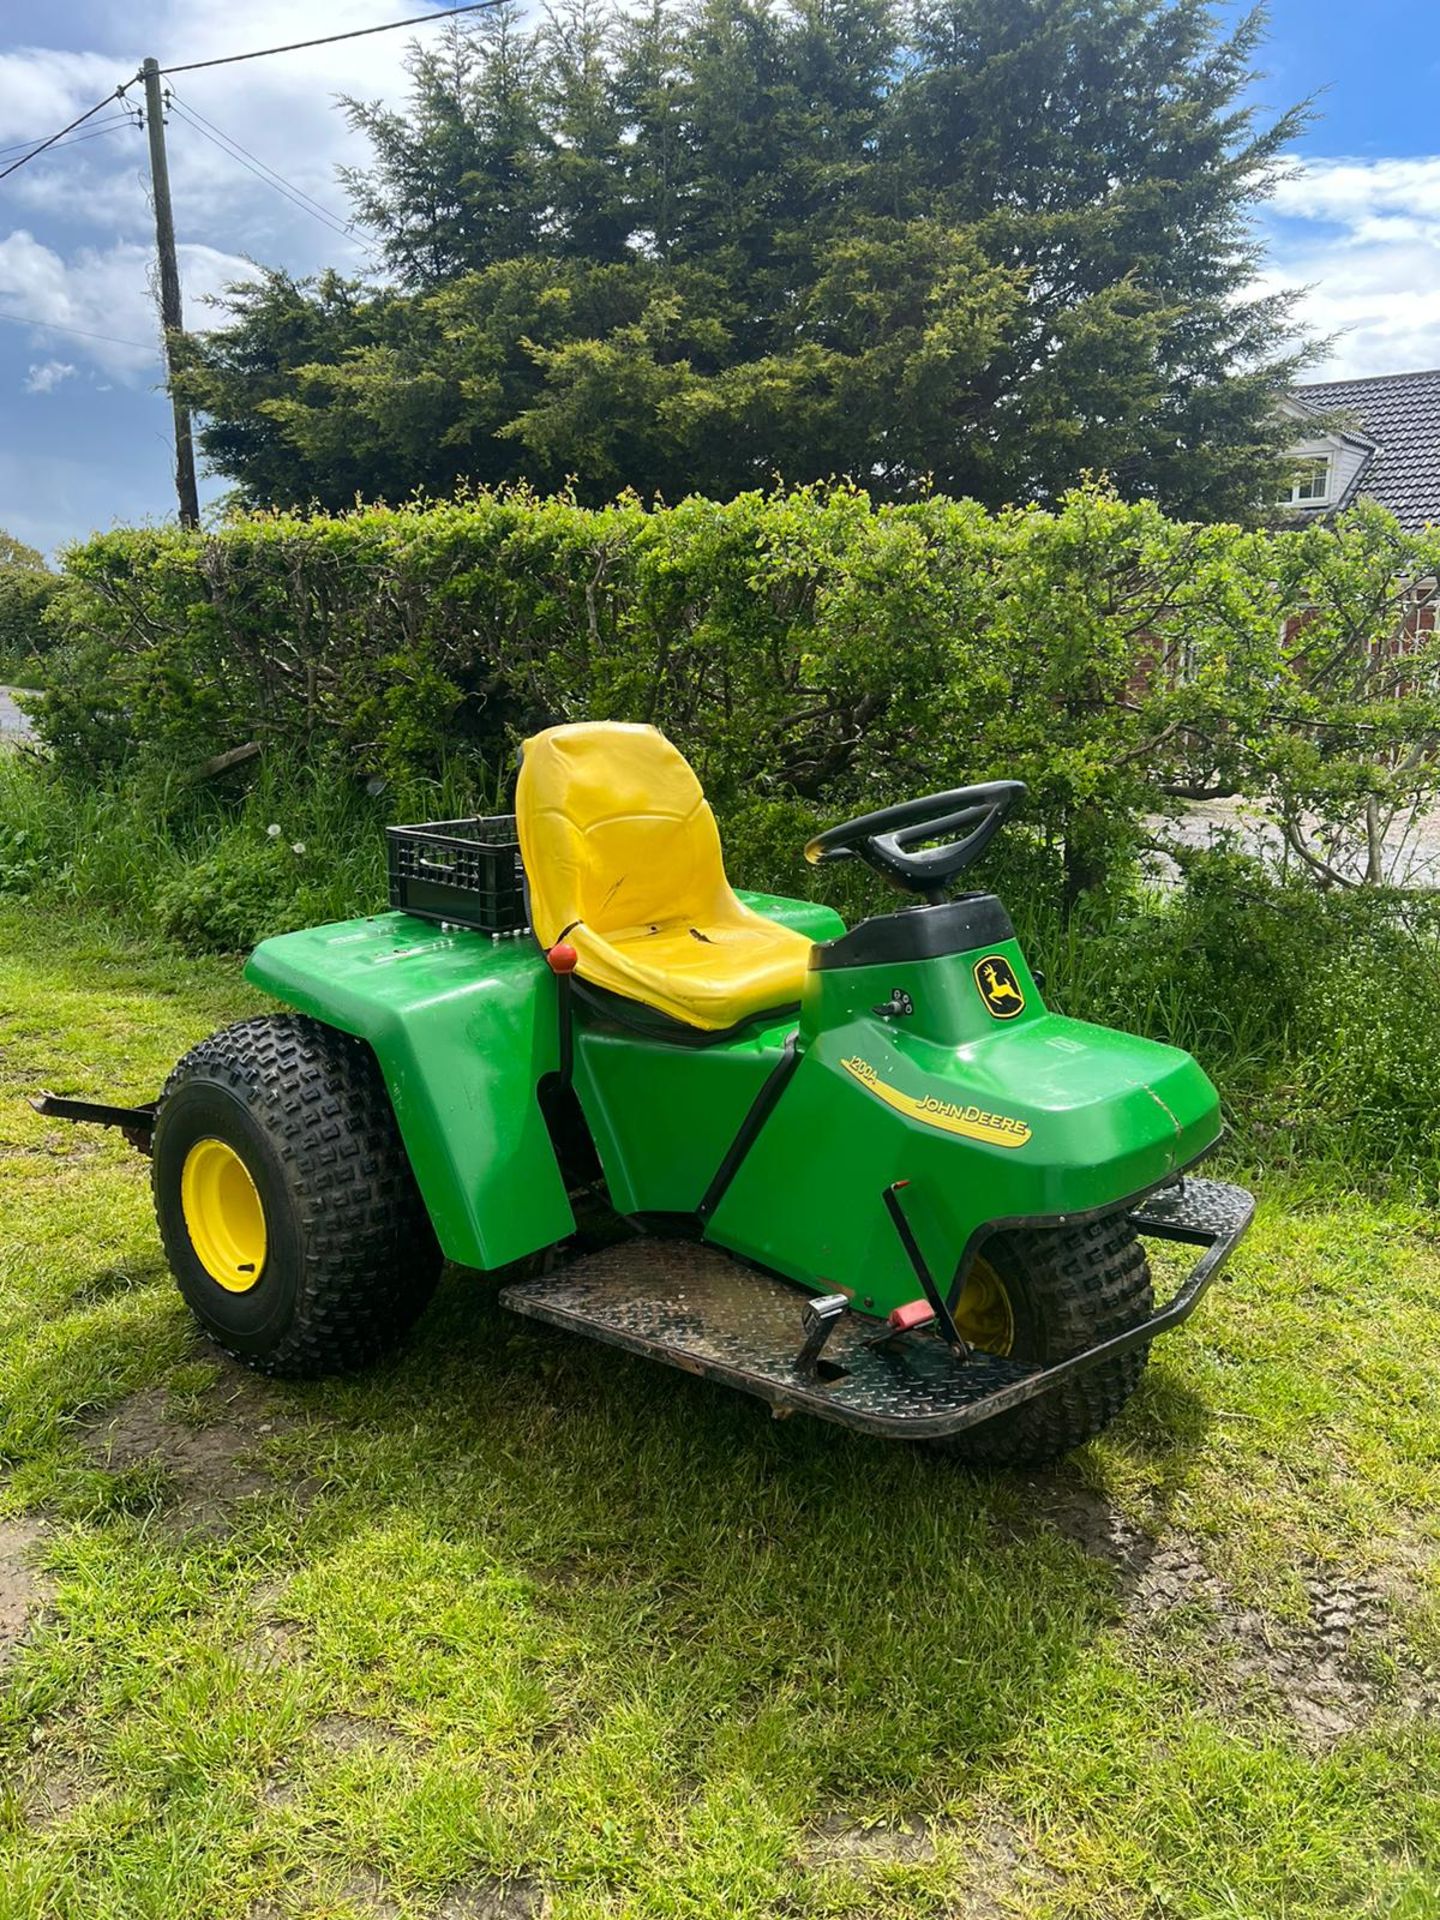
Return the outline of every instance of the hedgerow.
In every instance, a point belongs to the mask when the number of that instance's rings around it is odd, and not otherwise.
[[[53,644],[59,629],[51,626],[46,613],[62,586],[61,578],[39,565],[22,564],[0,564],[0,679],[30,683],[41,674],[43,658]]]
[[[1425,634],[1398,660],[1389,642],[1412,584],[1440,570],[1440,536],[1403,536],[1385,515],[1362,509],[1338,528],[1277,532],[1181,523],[1090,486],[1053,511],[1001,511],[941,498],[881,507],[850,485],[648,507],[632,497],[598,510],[518,491],[334,516],[257,515],[202,536],[164,528],[107,532],[68,554],[64,641],[50,659],[41,733],[62,778],[172,781],[251,741],[271,766],[332,765],[343,779],[401,784],[468,763],[493,781],[527,730],[566,717],[618,717],[660,724],[694,760],[720,814],[778,880],[805,825],[909,793],[1004,775],[1027,781],[1030,849],[1068,902],[1108,879],[1144,839],[1143,821],[1194,792],[1258,794],[1293,833],[1298,857],[1340,870],[1378,815],[1413,806],[1434,790],[1440,699],[1435,637]]]

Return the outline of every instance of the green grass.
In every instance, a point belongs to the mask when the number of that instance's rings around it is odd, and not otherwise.
[[[0,1915],[122,1920],[521,1913],[545,1895],[553,1920],[594,1916],[1243,1917],[1440,1916],[1440,1243],[1422,1211],[1296,1182],[1264,1192],[1257,1229],[1194,1323],[1162,1344],[1141,1393],[1113,1432],[1052,1474],[979,1480],[921,1452],[867,1442],[504,1316],[485,1279],[454,1273],[404,1353],[356,1381],[269,1388],[220,1363],[194,1332],[161,1267],[141,1160],[115,1141],[41,1121],[22,1102],[33,1088],[147,1098],[185,1047],[255,1004],[232,961],[193,962],[87,923],[0,909],[0,1515],[38,1515],[50,1603],[0,1676]]]

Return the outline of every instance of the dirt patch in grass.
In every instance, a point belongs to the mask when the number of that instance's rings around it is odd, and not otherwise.
[[[297,1913],[324,1915],[343,1913],[363,1916],[365,1920],[399,1920],[402,1914],[424,1915],[427,1920],[543,1920],[549,1906],[543,1891],[531,1881],[477,1877],[458,1884],[436,1898],[411,1897],[405,1904],[382,1875],[368,1867],[355,1869],[326,1891],[317,1883],[298,1896],[302,1905],[288,1904],[283,1910],[268,1900],[252,1908],[246,1920],[286,1920],[286,1916]]]
[[[392,1895],[384,1878],[373,1870],[365,1868],[348,1875],[341,1885],[340,1894],[343,1901],[370,1920],[399,1920],[402,1910],[399,1901]]]
[[[360,1751],[389,1749],[409,1743],[401,1730],[386,1722],[339,1712],[325,1715],[311,1728],[311,1738],[331,1755],[346,1755]]]
[[[49,1742],[42,1738],[28,1766],[22,1768],[18,1785],[20,1801],[29,1824],[39,1830],[61,1824],[102,1790],[103,1782],[91,1763],[74,1754],[49,1749]]]
[[[43,1525],[33,1521],[0,1519],[0,1669],[4,1666],[48,1600],[50,1589],[32,1567],[33,1554],[45,1535]]]
[[[800,1857],[808,1868],[837,1870],[857,1876],[888,1867],[925,1866],[935,1860],[947,1842],[958,1843],[963,1857],[960,1882],[947,1892],[949,1920],[999,1920],[1022,1909],[1029,1896],[1058,1884],[1058,1875],[1042,1861],[1028,1837],[997,1814],[971,1823],[920,1819],[902,1824],[864,1824],[837,1814],[808,1835]]]
[[[264,1669],[294,1668],[302,1664],[306,1655],[307,1641],[304,1630],[297,1624],[281,1620],[265,1620],[258,1625],[245,1644],[242,1654],[248,1664]]]
[[[1208,1568],[1196,1543],[1178,1532],[1153,1536],[1117,1511],[1103,1495],[1072,1486],[1033,1481],[1037,1518],[1115,1570],[1125,1631],[1140,1641],[1159,1641],[1172,1615],[1190,1614],[1221,1657],[1215,1683],[1233,1697],[1254,1689],[1275,1699],[1307,1745],[1321,1749],[1364,1727],[1385,1707],[1416,1715],[1434,1711],[1440,1694],[1415,1668],[1404,1668],[1387,1597],[1379,1584],[1314,1568],[1304,1578],[1309,1618],[1303,1622],[1284,1620],[1239,1603],[1226,1584]],[[1398,1687],[1383,1687],[1376,1676],[1374,1656],[1382,1651],[1402,1664]]]
[[[924,1863],[935,1859],[938,1828],[923,1819],[904,1826],[862,1824],[836,1814],[825,1821],[807,1840],[803,1856],[810,1866],[865,1866]]]
[[[947,1911],[950,1920],[1001,1920],[1031,1909],[1031,1896],[1060,1886],[1060,1876],[1042,1861],[1028,1838],[999,1819],[982,1823],[966,1838],[964,1879]]]
[[[115,1473],[159,1472],[162,1481],[166,1523],[177,1531],[225,1531],[235,1502],[270,1491],[275,1484],[257,1459],[266,1439],[295,1425],[273,1388],[261,1378],[227,1364],[213,1389],[197,1404],[178,1405],[164,1388],[134,1394],[87,1433],[86,1448],[95,1462]]]
[[[542,1920],[548,1904],[540,1888],[524,1880],[504,1882],[486,1878],[478,1878],[456,1886],[444,1895],[433,1910],[433,1920]]]
[[[303,1624],[285,1616],[281,1603],[287,1584],[284,1580],[269,1580],[256,1589],[251,1599],[257,1624],[244,1643],[243,1656],[249,1665],[268,1670],[299,1667],[303,1663],[309,1651],[309,1636]]]
[[[416,1739],[388,1721],[338,1711],[323,1716],[312,1724],[308,1735],[312,1747],[331,1760],[343,1760],[355,1755],[397,1753],[422,1754],[431,1744],[423,1739]],[[265,1779],[260,1788],[261,1802],[268,1807],[283,1807],[294,1803],[301,1794],[301,1777],[287,1764]]]

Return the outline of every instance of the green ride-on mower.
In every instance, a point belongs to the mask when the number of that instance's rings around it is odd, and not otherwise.
[[[361,1365],[394,1343],[425,1307],[443,1263],[511,1272],[499,1296],[507,1308],[757,1394],[779,1414],[802,1410],[869,1433],[934,1441],[977,1463],[1037,1463],[1075,1447],[1108,1423],[1138,1384],[1152,1338],[1188,1316],[1251,1220],[1251,1196],[1189,1172],[1222,1131],[1215,1088],[1185,1052],[1048,1012],[1002,904],[987,892],[946,897],[1025,790],[1004,780],[895,805],[828,830],[805,849],[814,863],[860,857],[913,900],[848,930],[829,906],[730,889],[713,816],[690,765],[653,727],[594,723],[552,727],[525,744],[513,817],[390,830],[392,912],[272,938],[254,951],[246,975],[290,1010],[240,1022],[203,1041],[177,1065],[154,1105],[126,1109],[42,1096],[42,1112],[116,1125],[151,1155],[159,1233],[181,1290],[208,1335],[251,1367],[305,1376]],[[1141,1235],[1203,1250],[1169,1302],[1157,1309]],[[605,1232],[578,1233],[604,1202]]]

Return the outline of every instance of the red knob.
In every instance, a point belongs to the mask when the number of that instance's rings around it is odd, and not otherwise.
[[[549,966],[558,975],[567,975],[573,973],[578,965],[579,956],[575,947],[568,942],[561,941],[548,950],[546,955]]]
[[[933,1321],[936,1317],[933,1309],[925,1300],[915,1300],[892,1309],[888,1316],[888,1322],[896,1332],[912,1331]]]

